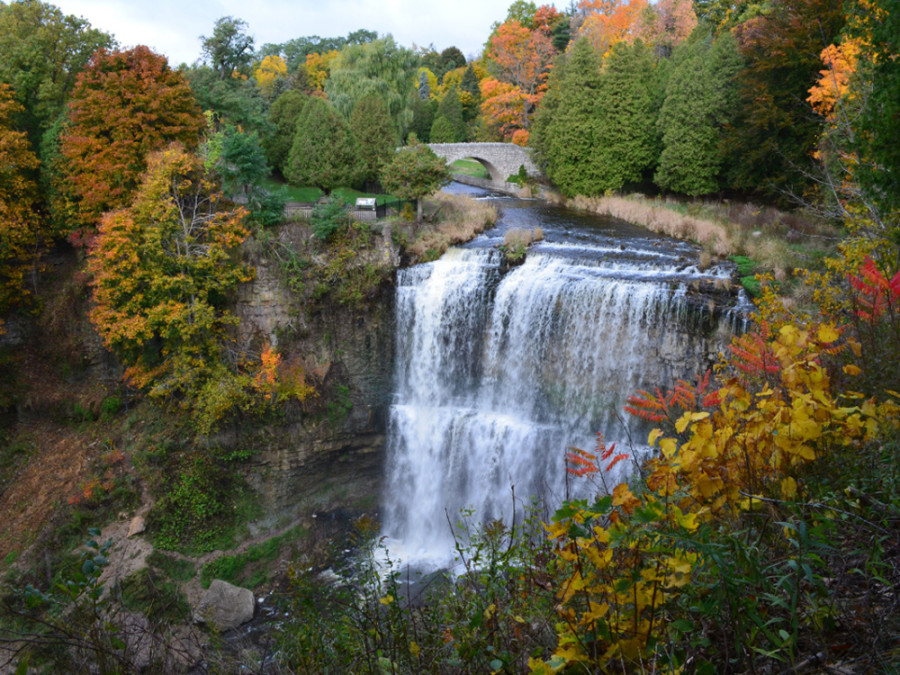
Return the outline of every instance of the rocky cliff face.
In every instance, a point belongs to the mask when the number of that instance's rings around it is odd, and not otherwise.
[[[250,482],[260,494],[270,520],[318,512],[371,512],[378,503],[381,480],[386,414],[391,392],[394,329],[392,284],[384,282],[364,306],[352,308],[335,303],[321,304],[322,309],[310,313],[305,298],[291,291],[275,263],[267,259],[255,262],[256,278],[240,290],[235,309],[241,321],[241,343],[253,345],[268,342],[277,346],[285,360],[300,359],[316,382],[318,397],[302,409],[287,410],[282,418],[271,423],[263,432],[264,441],[251,463]]]

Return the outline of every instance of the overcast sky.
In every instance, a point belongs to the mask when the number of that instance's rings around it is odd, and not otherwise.
[[[479,54],[494,21],[502,21],[512,0],[460,0],[437,2],[417,0],[268,0],[264,2],[242,0],[48,0],[65,13],[83,17],[94,27],[111,33],[124,48],[144,44],[167,56],[172,66],[194,62],[200,55],[200,35],[210,35],[216,19],[227,16],[243,19],[258,48],[267,43],[281,43],[293,38],[305,36],[338,37],[361,28],[377,31],[381,35],[391,33],[398,43],[406,47],[434,45],[438,52],[455,44],[467,57]]]

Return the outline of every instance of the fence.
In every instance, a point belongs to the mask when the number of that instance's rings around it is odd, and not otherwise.
[[[401,212],[405,205],[409,205],[411,209],[415,210],[415,202],[410,200],[390,199],[381,204],[376,205],[375,209],[360,209],[352,206],[348,212],[349,216],[358,221],[374,221],[387,216],[389,211]],[[314,204],[295,202],[289,202],[285,204],[284,215],[286,219],[309,219],[315,207]]]

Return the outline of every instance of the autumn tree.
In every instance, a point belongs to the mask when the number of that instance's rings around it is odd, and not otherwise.
[[[510,139],[517,129],[526,129],[530,126],[531,118],[542,96],[549,66],[556,52],[548,35],[543,30],[531,30],[514,20],[509,20],[497,28],[490,40],[486,55],[489,60],[488,67],[493,77],[484,79],[481,84],[482,110],[486,127],[500,130],[503,137]]]
[[[215,23],[212,35],[208,36],[201,36],[203,53],[208,63],[221,79],[244,76],[249,75],[249,67],[253,58],[254,38],[247,33],[247,22],[228,16],[218,19]]]
[[[359,163],[358,148],[347,123],[328,103],[312,96],[297,120],[292,143],[284,170],[285,177],[292,185],[307,186],[316,186],[328,192],[337,187],[357,184],[359,176]]]
[[[648,5],[646,0],[582,0],[578,6],[584,17],[576,32],[576,37],[586,37],[599,54],[605,55],[611,47],[620,42],[631,43],[638,36],[637,30],[642,17]]]
[[[359,101],[354,108],[350,118],[350,130],[356,142],[360,160],[362,181],[377,181],[382,167],[392,156],[399,144],[399,140],[387,107],[379,95],[373,92]]]
[[[233,251],[249,234],[243,223],[245,211],[226,202],[199,159],[175,144],[148,157],[147,169],[129,207],[104,215],[96,242],[89,255],[88,264],[95,302],[90,318],[105,344],[126,364],[125,379],[158,400],[177,401],[197,414],[196,421],[207,428],[243,399],[233,393],[242,389],[238,363],[227,358],[225,346],[237,321],[225,304],[235,286],[252,278],[252,271],[234,259]],[[228,405],[218,399],[229,398]]]
[[[422,222],[422,203],[421,198],[436,191],[450,181],[450,173],[445,161],[437,156],[427,145],[418,143],[397,151],[391,161],[383,168],[380,181],[388,193],[404,199],[417,200],[417,222]]]
[[[277,95],[280,83],[282,83],[286,80],[288,72],[286,63],[279,55],[271,55],[263,58],[254,71],[254,78],[261,92],[270,99]]]
[[[722,148],[725,127],[730,120],[737,102],[737,93],[734,78],[741,65],[734,38],[726,31],[713,43],[711,35],[678,47],[673,58],[676,64],[667,84],[665,101],[659,113],[659,127],[662,137],[662,150],[654,180],[662,188],[689,195],[709,194],[719,189],[719,181],[724,159]]]
[[[104,212],[126,206],[146,167],[146,155],[176,140],[190,146],[195,146],[206,123],[182,74],[170,69],[165,58],[152,52],[147,47],[139,46],[124,52],[100,51],[92,58],[88,68],[78,77],[69,106],[68,124],[61,137],[59,200],[55,205],[55,215],[62,232],[70,233],[80,228],[92,230]]]
[[[27,304],[29,293],[25,280],[27,272],[34,267],[38,246],[41,242],[40,221],[36,208],[37,188],[34,178],[39,162],[30,148],[26,132],[15,129],[14,123],[16,115],[22,111],[22,106],[15,101],[13,92],[8,85],[0,83],[0,333],[3,333],[2,318],[12,308]]]
[[[635,33],[645,42],[654,46],[657,56],[661,58],[668,58],[675,46],[685,41],[691,34],[698,22],[691,0],[659,0],[655,4],[647,7],[643,12]]]

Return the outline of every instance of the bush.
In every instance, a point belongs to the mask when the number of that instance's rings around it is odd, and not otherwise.
[[[313,227],[314,236],[321,240],[326,241],[342,230],[350,226],[349,209],[340,198],[317,204],[310,216],[310,221]]]

